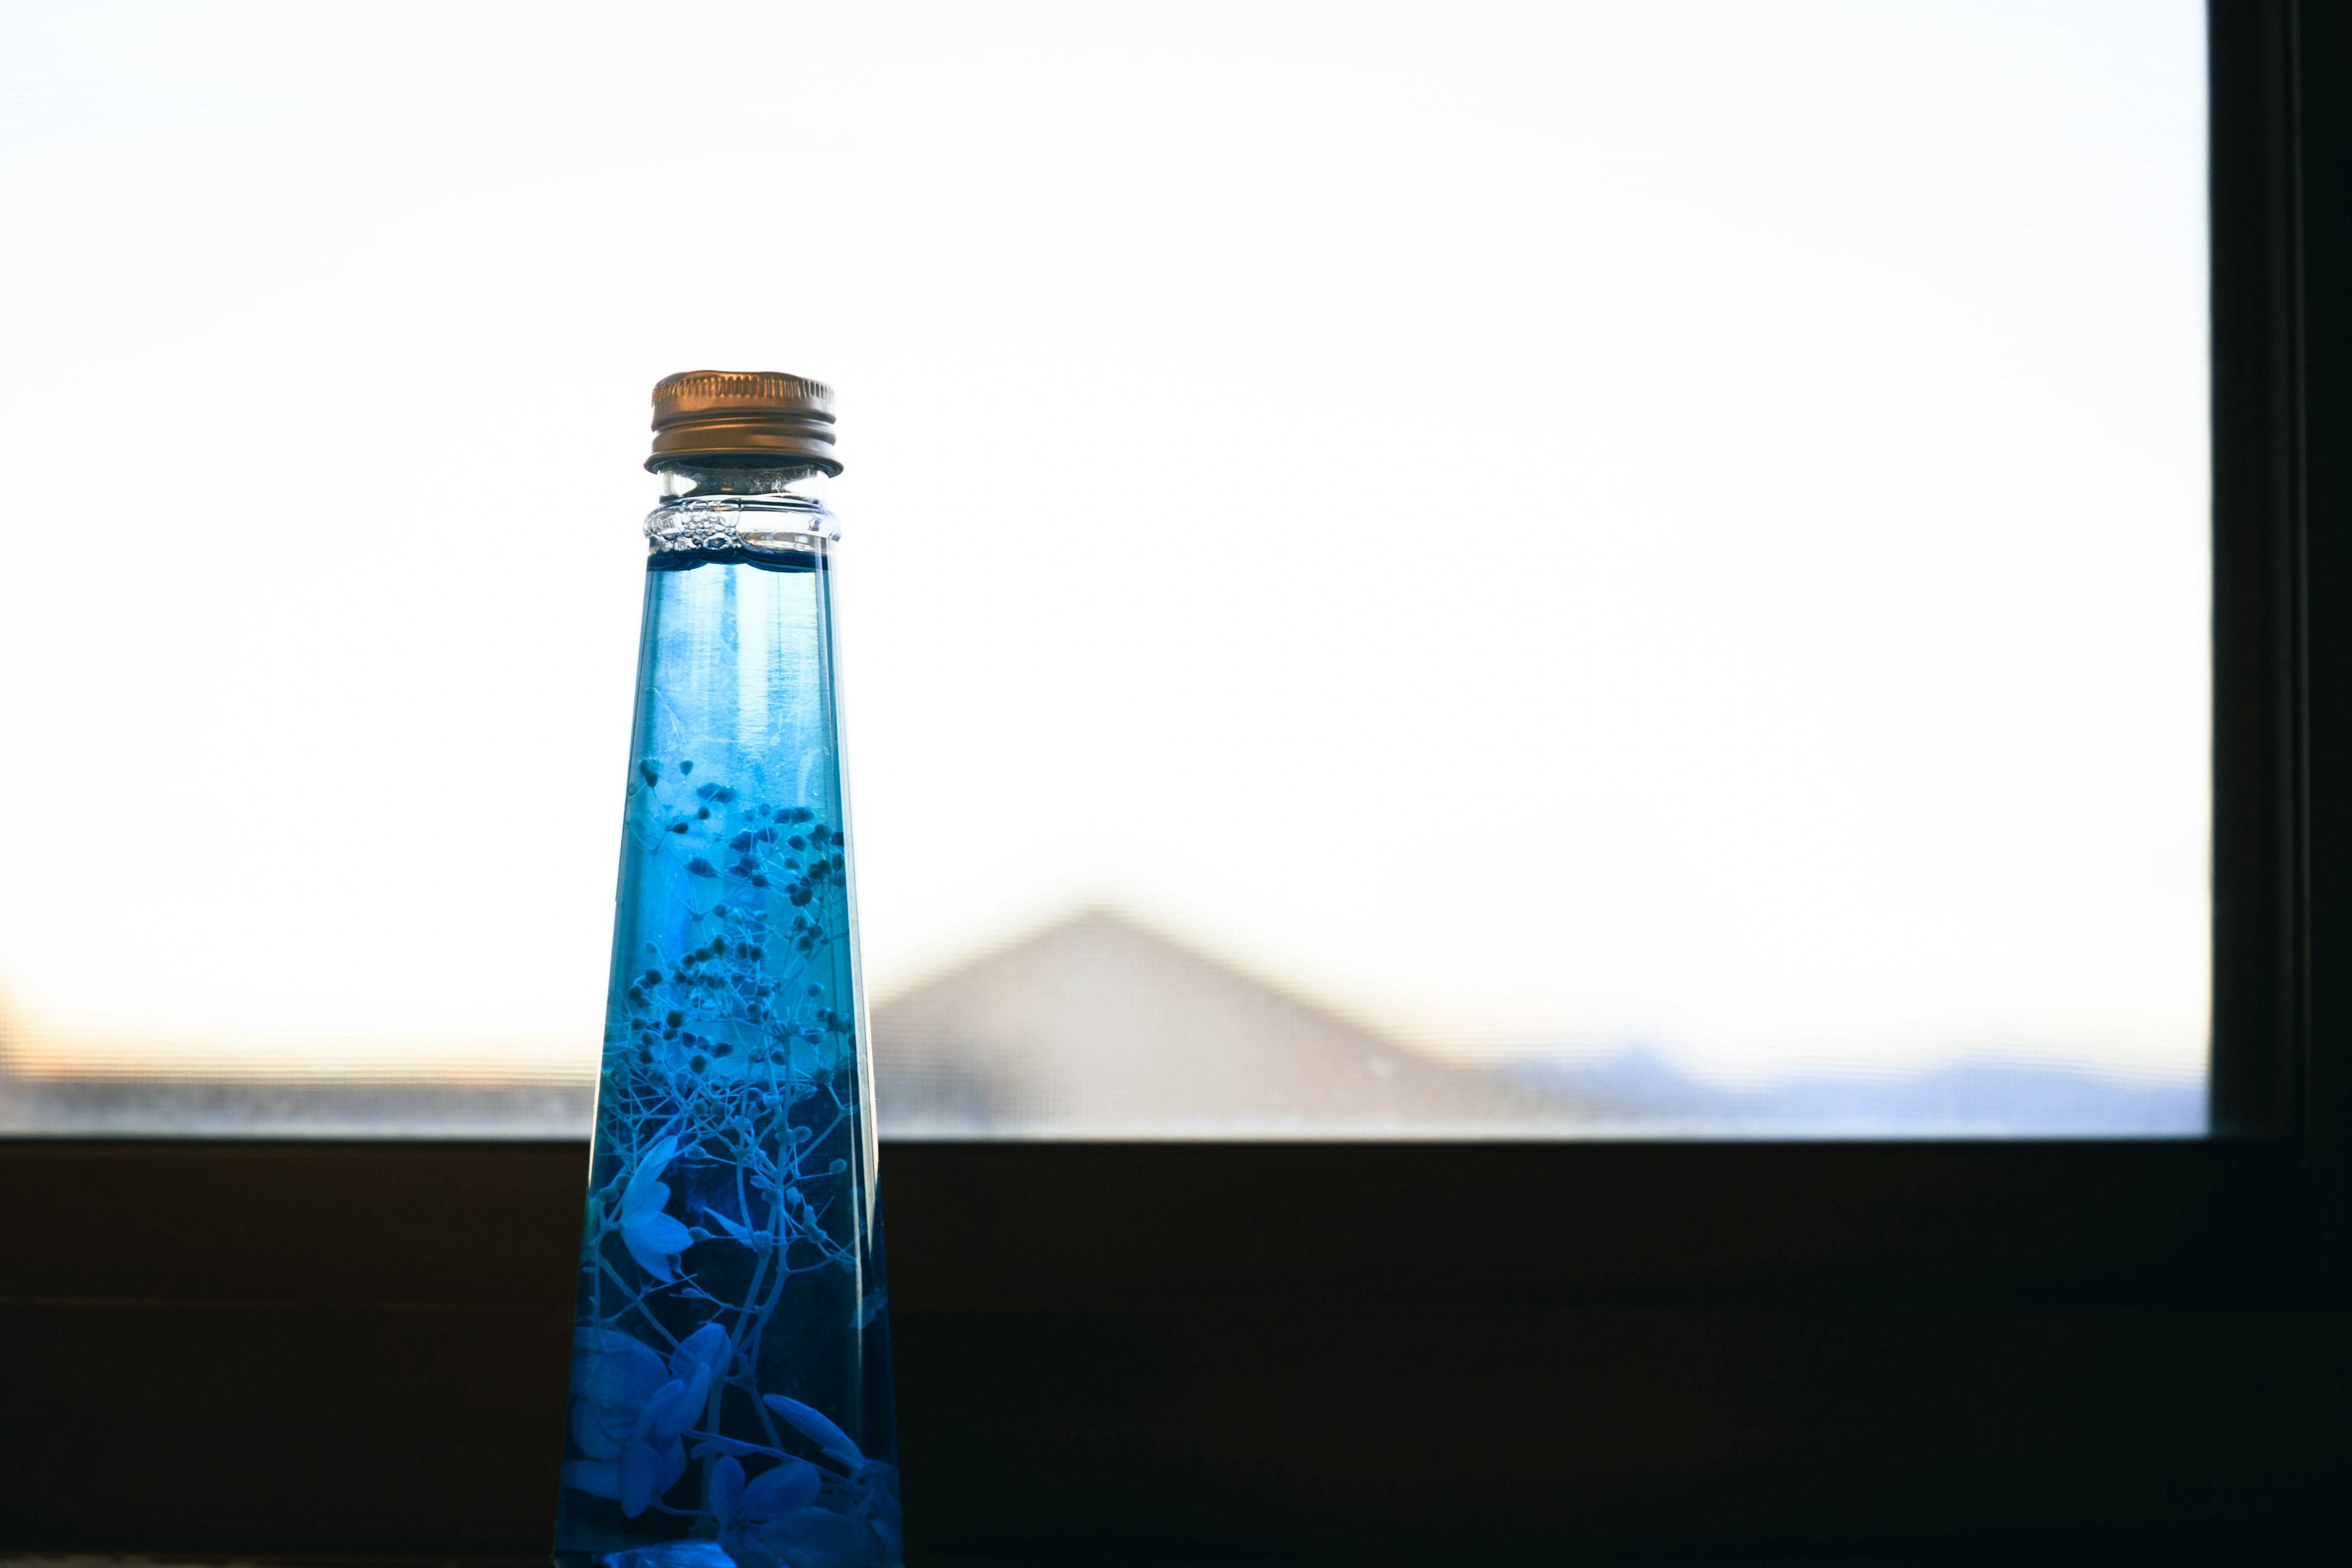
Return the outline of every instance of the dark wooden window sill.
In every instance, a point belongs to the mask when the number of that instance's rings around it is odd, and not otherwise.
[[[2305,1550],[2336,1526],[2352,1447],[2352,1317],[2309,1242],[2314,1214],[2284,1203],[2286,1145],[2219,1142],[2006,1145],[895,1145],[882,1165],[912,1552],[922,1561],[1384,1557],[2079,1552],[2097,1541],[2158,1557]],[[550,1535],[583,1150],[571,1145],[19,1145],[0,1149],[0,1335],[14,1363],[0,1431],[0,1540],[16,1550],[530,1557]]]

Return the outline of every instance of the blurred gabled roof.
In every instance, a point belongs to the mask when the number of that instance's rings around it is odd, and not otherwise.
[[[1509,1135],[1580,1119],[1571,1096],[1433,1060],[1112,910],[1088,909],[879,1003],[873,1015],[878,1119],[890,1136],[1187,1137]]]

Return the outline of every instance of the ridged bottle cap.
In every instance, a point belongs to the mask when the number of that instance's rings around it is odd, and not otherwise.
[[[836,475],[843,467],[834,455],[835,419],[831,389],[817,381],[784,373],[697,370],[672,374],[659,381],[653,390],[652,450],[646,466],[650,469],[671,462],[702,457],[750,458],[765,463],[802,460]]]

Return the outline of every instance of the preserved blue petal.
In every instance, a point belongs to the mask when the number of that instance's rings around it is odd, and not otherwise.
[[[740,1463],[731,1456],[719,1459],[712,1465],[710,1472],[711,1503],[716,1517],[720,1521],[732,1520],[740,1511],[740,1504],[744,1489],[744,1475]]]
[[[668,1361],[668,1371],[673,1377],[691,1377],[698,1367],[708,1372],[719,1367],[728,1354],[729,1342],[726,1331],[715,1322],[707,1323],[682,1341]]]
[[[584,1397],[573,1401],[570,1419],[571,1435],[576,1447],[592,1459],[602,1461],[618,1459],[625,1442],[625,1432],[635,1427],[634,1412],[625,1430],[617,1434],[607,1424],[606,1411],[611,1407]]]
[[[764,1396],[764,1402],[805,1436],[831,1453],[856,1466],[865,1463],[864,1456],[856,1444],[832,1421],[807,1405],[782,1395],[771,1394]]]
[[[619,1464],[618,1500],[625,1516],[634,1518],[645,1511],[652,1498],[660,1466],[659,1458],[652,1447],[642,1442],[633,1442],[628,1445]]]
[[[664,1381],[664,1363],[646,1347],[627,1334],[609,1330],[583,1330],[576,1333],[572,1383],[576,1396],[571,1429],[583,1452],[598,1460],[618,1458],[625,1442],[636,1431],[645,1407]]]
[[[769,1520],[800,1510],[814,1501],[821,1489],[822,1475],[815,1466],[796,1458],[787,1458],[754,1479],[741,1495],[740,1512],[751,1520]]]
[[[562,1466],[562,1479],[564,1486],[601,1498],[618,1500],[620,1496],[619,1466],[611,1463],[572,1460]]]
[[[691,1419],[696,1408],[690,1385],[683,1380],[673,1380],[657,1392],[646,1407],[639,1424],[641,1432],[658,1440],[682,1432]]]
[[[692,1244],[692,1236],[682,1223],[665,1214],[652,1213],[628,1216],[621,1226],[623,1241],[635,1259],[649,1275],[661,1283],[670,1283],[676,1277],[671,1259]]]

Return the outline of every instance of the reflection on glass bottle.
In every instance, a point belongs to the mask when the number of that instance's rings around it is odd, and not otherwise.
[[[694,372],[656,386],[654,459],[667,498],[647,521],[651,541],[608,1011],[579,1279],[557,1551],[559,1562],[631,1568],[883,1568],[902,1559],[872,1111],[834,677],[831,575],[836,525],[814,492],[835,463],[829,394],[817,384],[782,374]]]

